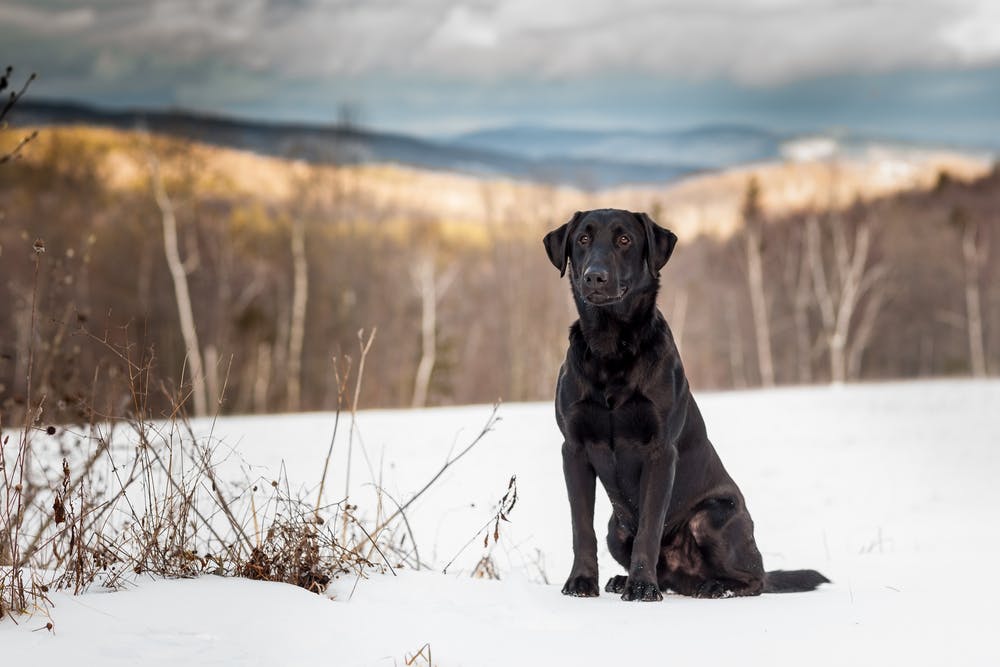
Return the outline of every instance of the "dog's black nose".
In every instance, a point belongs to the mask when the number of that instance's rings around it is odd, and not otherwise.
[[[584,275],[584,282],[589,286],[602,286],[608,282],[609,273],[605,270],[595,269],[588,269]]]

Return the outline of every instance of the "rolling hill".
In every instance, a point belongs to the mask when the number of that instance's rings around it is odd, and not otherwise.
[[[478,146],[471,143],[432,141],[399,134],[380,132],[354,127],[259,122],[178,110],[109,110],[68,102],[26,101],[16,106],[8,118],[14,126],[43,126],[77,124],[128,130],[142,129],[157,133],[190,139],[222,147],[246,150],[263,155],[330,164],[393,163],[421,168],[455,172],[482,177],[505,177],[555,184],[567,184],[591,189],[629,183],[669,182],[710,167],[706,163],[613,159],[593,153],[535,156],[504,150],[502,146]]]
[[[311,164],[306,160],[274,156],[265,151],[225,146],[222,137],[239,137],[238,124],[220,121],[212,143],[197,139],[195,129],[182,123],[154,131],[152,141],[167,173],[184,171],[189,163],[198,164],[194,177],[201,196],[240,196],[280,205],[302,195],[302,188],[324,181],[333,189],[346,189],[398,220],[433,219],[475,227],[529,221],[550,225],[563,220],[576,210],[611,207],[660,212],[663,221],[683,237],[692,238],[702,233],[725,238],[740,226],[740,207],[750,176],[758,180],[764,212],[780,215],[812,207],[845,207],[856,199],[868,200],[902,191],[933,187],[942,171],[964,181],[985,175],[993,165],[987,159],[944,151],[919,150],[901,151],[872,150],[852,156],[817,159],[784,159],[739,166],[651,184],[619,185],[591,189],[493,174],[416,166],[370,153],[367,159],[345,164]],[[48,125],[22,157],[32,163],[72,145],[79,159],[93,160],[105,186],[112,190],[148,187],[148,151],[141,131],[103,127]],[[403,138],[399,144],[419,153],[420,141]]]

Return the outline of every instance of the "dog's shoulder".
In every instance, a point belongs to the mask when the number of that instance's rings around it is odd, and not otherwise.
[[[672,333],[662,313],[657,309],[649,319],[642,326],[635,329],[632,333],[631,348],[637,363],[647,366],[674,366],[680,362],[679,353]]]

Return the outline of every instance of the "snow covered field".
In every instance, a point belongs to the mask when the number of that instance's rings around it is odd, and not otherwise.
[[[560,463],[560,440],[550,404],[503,405],[496,429],[443,475],[407,512],[427,571],[404,570],[359,581],[347,577],[333,582],[325,598],[285,585],[210,577],[181,581],[141,581],[124,593],[54,594],[54,632],[30,632],[46,623],[44,616],[0,625],[0,652],[6,664],[163,665],[395,665],[429,642],[435,665],[493,665],[744,664],[1000,664],[1000,649],[992,634],[1000,617],[992,568],[1000,555],[997,489],[1000,464],[1000,381],[938,381],[696,394],[717,450],[745,495],[756,524],[756,538],[768,569],[808,567],[820,570],[835,582],[811,593],[726,600],[697,600],[669,595],[660,603],[626,603],[607,593],[596,599],[566,599],[559,591],[571,563],[569,516]],[[432,477],[449,453],[471,442],[491,414],[489,405],[415,411],[367,411],[358,416],[364,452],[355,443],[350,499],[364,510],[374,503],[373,474],[396,500],[404,501]],[[284,463],[289,479],[311,487],[317,484],[334,422],[329,414],[221,419],[214,433],[266,480]],[[481,536],[461,550],[493,514],[514,473],[520,498],[492,551],[501,581],[473,580],[468,574],[484,553]],[[328,501],[343,496],[346,439],[337,438]],[[605,550],[601,554],[601,580],[621,572]],[[599,492],[598,531],[611,511]],[[440,568],[459,554],[446,576]]]

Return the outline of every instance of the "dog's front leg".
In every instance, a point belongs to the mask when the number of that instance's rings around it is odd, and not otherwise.
[[[574,562],[569,576],[562,590],[562,594],[583,597],[595,597],[599,595],[598,578],[597,543],[594,528],[594,516],[596,473],[587,458],[585,449],[582,445],[573,443],[567,440],[562,447],[564,472],[570,505],[572,523]]]
[[[656,569],[659,558],[666,514],[673,487],[677,456],[676,449],[670,445],[663,445],[644,461],[640,475],[638,528],[634,540],[628,577],[622,596],[622,600],[662,601],[662,595],[659,589]]]

